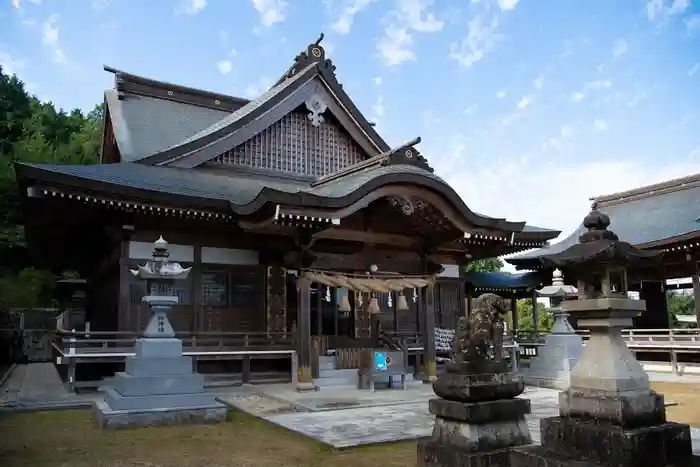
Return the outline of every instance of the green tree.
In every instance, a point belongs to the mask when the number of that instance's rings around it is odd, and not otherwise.
[[[28,94],[23,83],[18,77],[5,74],[0,65],[0,310],[9,306],[35,306],[38,302],[32,301],[31,297],[44,302],[52,289],[55,276],[52,272],[34,270],[25,249],[22,206],[13,165],[19,162],[51,164],[90,164],[99,162],[103,108],[99,105],[86,115],[77,109],[68,113],[55,107],[51,102],[42,102],[34,96]]]
[[[466,265],[466,272],[504,272],[502,271],[504,264],[502,260],[498,258],[485,258],[487,259],[476,260],[471,262]]]
[[[516,306],[518,317],[518,326],[520,330],[529,331],[534,331],[534,319],[532,311],[532,298],[518,300]],[[538,318],[538,326],[540,331],[547,331],[553,326],[554,320],[552,313],[544,305],[537,301],[536,303]],[[509,325],[512,330],[512,320],[509,315]]]

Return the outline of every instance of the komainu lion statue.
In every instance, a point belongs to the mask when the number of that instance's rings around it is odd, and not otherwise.
[[[504,299],[494,293],[486,293],[478,297],[475,307],[468,316],[460,318],[454,337],[452,350],[453,354],[453,360],[458,363],[465,362],[477,363],[489,360],[498,361],[502,360],[503,354],[503,347],[504,321],[503,317],[507,312]]]

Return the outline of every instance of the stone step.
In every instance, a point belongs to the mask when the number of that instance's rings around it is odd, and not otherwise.
[[[333,370],[336,372],[343,372],[339,374],[314,379],[314,383],[318,388],[331,387],[339,387],[341,386],[356,387],[358,382],[357,370]],[[384,375],[374,377],[375,384],[377,387],[388,386],[389,380],[389,376],[382,376]],[[400,377],[396,376],[393,379],[393,387],[397,388],[401,387]],[[408,383],[414,381],[413,373],[408,373],[406,376],[406,382]]]
[[[338,370],[334,369],[332,370],[319,370],[319,378],[332,378],[353,377],[357,377],[357,369],[346,369]]]
[[[167,409],[183,409],[212,406],[217,405],[214,394],[209,393],[187,394],[176,394],[130,397],[123,397],[112,388],[110,388],[106,391],[105,402],[113,411],[132,410]]]
[[[331,356],[320,356],[319,359],[319,370],[323,371],[326,370],[334,370],[335,368],[335,357]]]
[[[204,391],[204,378],[202,374],[193,373],[182,375],[158,376],[135,376],[122,372],[118,372],[113,379],[110,386],[121,395],[127,397],[152,395],[185,394],[198,393]]]

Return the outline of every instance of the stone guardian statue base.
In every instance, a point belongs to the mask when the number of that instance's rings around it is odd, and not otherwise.
[[[431,438],[418,443],[417,467],[466,467],[509,466],[509,454],[511,448],[532,443],[524,415],[530,414],[530,400],[515,398],[523,392],[524,385],[520,376],[511,370],[508,362],[502,359],[503,314],[507,311],[500,296],[485,293],[479,297],[475,308],[468,318],[462,318],[455,333],[453,345],[454,360],[432,385],[438,398],[429,400],[429,410],[436,418]]]

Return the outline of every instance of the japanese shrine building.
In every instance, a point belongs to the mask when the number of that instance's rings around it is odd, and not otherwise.
[[[427,286],[407,291],[409,310],[396,312],[397,291],[380,294],[378,320],[396,336],[412,334],[425,346],[424,363],[435,359],[432,332],[436,305],[463,313],[464,286],[459,280],[433,279],[445,265],[465,265],[468,261],[542,247],[560,232],[474,213],[448,184],[438,177],[418,148],[419,138],[391,148],[359,111],[336,78],[333,65],[318,41],[299,54],[277,83],[253,101],[165,83],[108,68],[115,76],[115,88],[105,91],[105,116],[101,164],[87,166],[18,164],[15,169],[25,202],[27,241],[37,258],[56,270],[75,269],[88,280],[86,319],[93,330],[138,332],[144,328],[150,312],[140,303],[146,288],[128,270],[150,258],[152,242],[162,235],[170,244],[171,259],[193,268],[189,279],[176,284],[180,302],[170,320],[181,335],[244,333],[277,344],[292,334],[302,367],[310,365],[310,335],[344,335],[352,339],[370,331],[362,308],[340,316],[337,309],[341,293],[303,279],[305,271],[336,273],[389,277],[423,277]]]
[[[700,174],[689,176],[591,199],[595,208],[610,217],[610,227],[620,238],[642,249],[664,250],[662,270],[629,272],[630,290],[638,291],[641,298],[647,301],[647,311],[635,319],[635,327],[651,329],[664,329],[669,327],[669,319],[666,301],[666,280],[692,277],[696,301],[696,312],[700,317],[700,279],[698,275],[698,262],[700,258]],[[520,254],[506,260],[520,269],[536,269],[540,267],[539,256],[561,252],[578,241],[578,237],[586,230],[582,224],[575,232],[560,242],[544,248]]]

